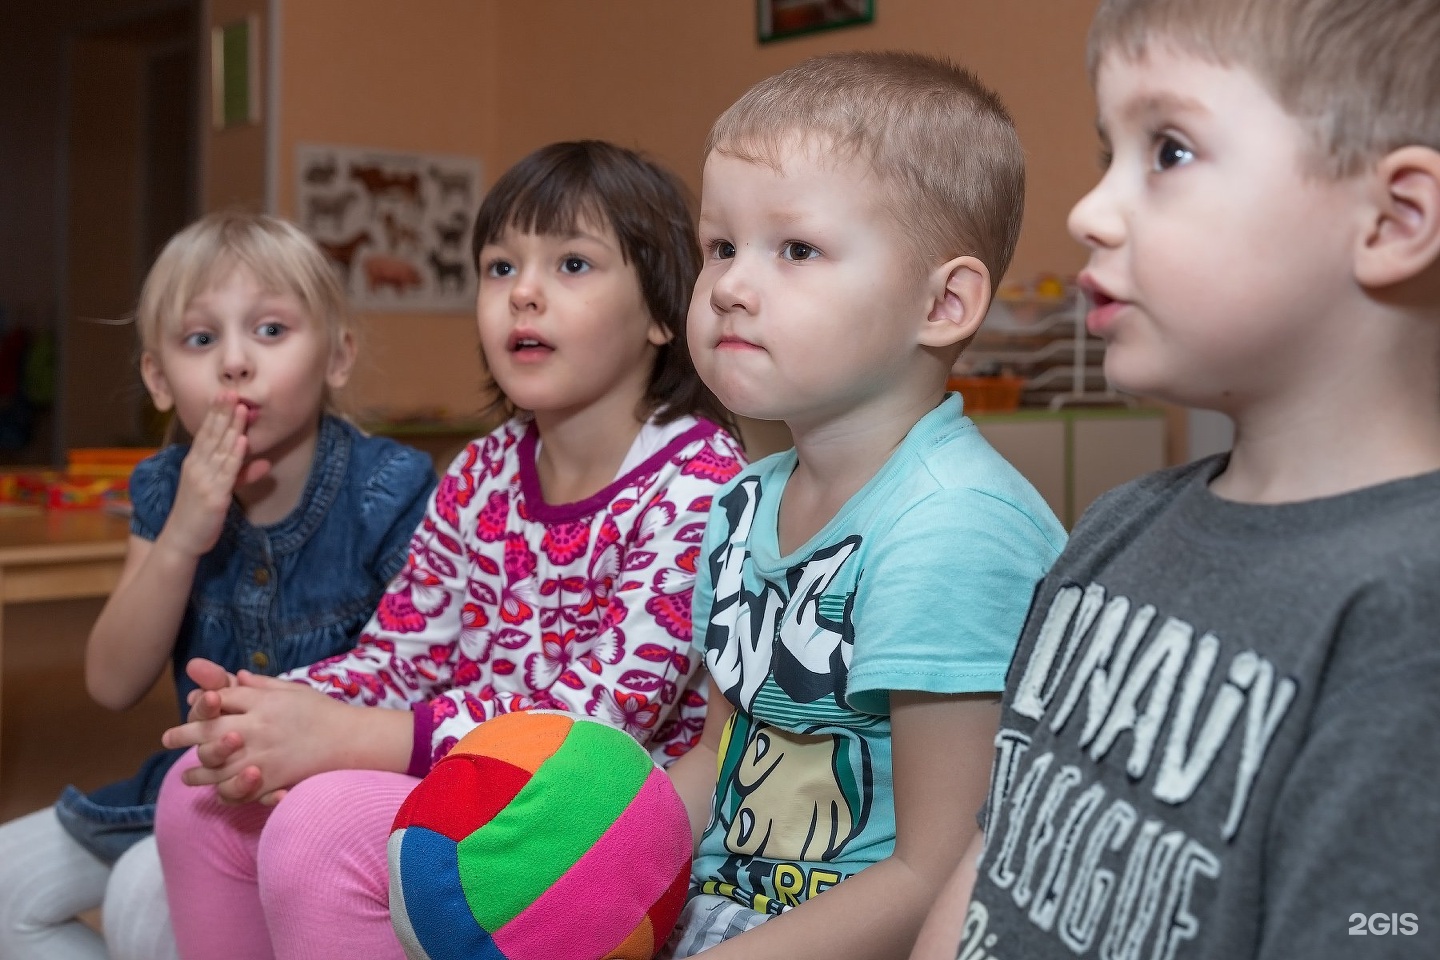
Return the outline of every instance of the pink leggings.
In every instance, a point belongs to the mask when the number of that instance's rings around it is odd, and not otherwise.
[[[309,778],[293,788],[273,810],[256,804],[232,805],[220,801],[210,787],[189,788],[179,780],[182,771],[198,764],[193,749],[170,769],[160,795],[156,831],[179,956],[192,960],[224,957],[245,960],[301,958],[405,958],[391,926],[388,904],[387,842],[393,817],[418,780],[401,774],[355,770],[336,771]]]

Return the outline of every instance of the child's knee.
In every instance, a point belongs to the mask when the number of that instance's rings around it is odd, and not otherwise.
[[[168,869],[181,862],[206,863],[216,858],[243,864],[253,858],[256,841],[270,813],[269,809],[254,803],[235,804],[224,801],[213,786],[189,786],[180,778],[186,770],[199,766],[195,751],[190,749],[168,771],[160,789],[155,820],[155,837],[160,856]]]
[[[387,835],[372,836],[374,824],[362,823],[348,813],[354,807],[356,771],[341,770],[323,773],[307,778],[289,790],[272,812],[259,843],[259,879],[262,901],[297,904],[314,896],[316,889],[326,889],[341,897],[358,893],[370,897],[381,896],[385,883],[384,854]]]
[[[259,857],[263,898],[277,896],[290,887],[300,896],[315,884],[320,871],[330,876],[324,884],[358,885],[365,896],[384,897],[387,883],[386,845],[395,813],[415,781],[411,778],[371,771],[339,770],[308,777],[291,789],[274,809],[261,837]]]
[[[318,853],[328,853],[332,858],[345,844],[346,835],[353,831],[352,822],[346,814],[347,800],[352,794],[349,785],[354,772],[342,770],[321,773],[307,778],[290,789],[272,811],[261,839],[261,860],[267,864],[279,864],[288,861],[301,865]]]
[[[107,950],[111,960],[160,960],[175,956],[164,883],[156,842],[152,839],[136,843],[116,862],[107,885],[101,913]]]

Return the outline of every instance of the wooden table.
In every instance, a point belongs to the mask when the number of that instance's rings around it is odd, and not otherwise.
[[[129,519],[97,510],[38,510],[12,514],[0,513],[0,697],[3,697],[3,610],[7,603],[108,596],[118,581],[128,543]]]

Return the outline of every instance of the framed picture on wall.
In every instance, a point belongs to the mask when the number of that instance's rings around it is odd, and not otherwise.
[[[873,22],[875,0],[757,0],[757,33],[759,41],[763,43],[824,30]]]
[[[355,310],[370,312],[474,313],[476,277],[468,252],[468,234],[480,197],[480,164],[478,158],[401,152],[334,145],[297,144],[297,219],[333,264]]]

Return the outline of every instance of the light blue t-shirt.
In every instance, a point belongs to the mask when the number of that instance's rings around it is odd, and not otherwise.
[[[895,843],[889,690],[952,693],[999,691],[1035,587],[1066,540],[1063,528],[1034,488],[987,443],[953,394],[918,422],[879,472],[808,542],[788,556],[779,556],[776,521],[783,490],[798,460],[793,449],[764,459],[741,473],[716,494],[703,541],[694,595],[694,641],[717,685],[737,709],[721,744],[717,794],[692,872],[692,891],[723,895],[757,911],[777,914],[891,854]]]

